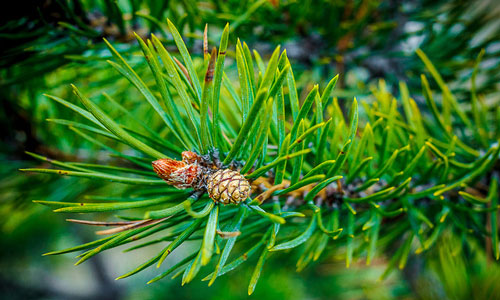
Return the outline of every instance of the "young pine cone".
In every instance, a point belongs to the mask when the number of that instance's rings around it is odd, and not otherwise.
[[[152,162],[153,168],[160,178],[164,179],[167,183],[179,189],[192,188],[196,190],[206,190],[213,201],[217,203],[230,204],[230,203],[237,204],[247,199],[250,192],[250,184],[239,172],[228,169],[218,169],[212,164],[207,163],[204,159],[194,152],[188,151],[182,152],[182,162],[167,158],[162,159]]]
[[[250,184],[239,172],[228,169],[219,169],[218,171],[210,175],[207,181],[207,190],[210,197],[217,203],[230,204],[230,203],[237,204],[247,199],[250,192]]]

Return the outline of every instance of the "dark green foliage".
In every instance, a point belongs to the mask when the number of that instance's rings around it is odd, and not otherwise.
[[[401,297],[409,287],[420,298],[493,298],[498,277],[498,196],[500,117],[498,106],[498,12],[494,1],[355,1],[135,1],[54,0],[50,1],[16,2],[18,10],[6,10],[0,30],[0,94],[1,156],[5,166],[0,173],[2,250],[0,293],[17,268],[59,271],[66,256],[37,257],[46,250],[59,249],[46,255],[80,252],[78,263],[94,264],[115,254],[116,247],[142,259],[117,278],[128,277],[127,290],[137,282],[154,282],[171,275],[186,283],[197,277],[207,282],[194,283],[187,291],[207,299],[206,289],[199,293],[196,285],[216,282],[225,289],[210,289],[211,298],[239,298],[245,290],[240,283],[249,283],[248,292],[269,297],[323,297],[329,292],[352,300],[356,289],[361,298]],[[242,171],[257,186],[245,206],[216,206],[207,196],[169,187],[152,172],[151,161],[159,157],[178,158],[185,149],[209,154]],[[146,293],[172,293],[172,283],[164,282],[148,289]],[[379,276],[402,275],[405,280],[364,283],[359,282]],[[94,237],[86,225],[111,225]],[[99,221],[67,225],[66,217]],[[301,275],[284,276],[294,264]],[[113,282],[101,281],[105,292],[113,290]],[[85,265],[71,271],[78,275],[87,273]],[[47,174],[19,173],[20,167]],[[208,47],[201,46],[208,23]],[[16,293],[26,290],[24,275]],[[26,264],[28,250],[36,257]]]

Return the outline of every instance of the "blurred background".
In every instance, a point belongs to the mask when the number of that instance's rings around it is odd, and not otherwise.
[[[29,151],[56,159],[102,163],[116,158],[103,149],[74,134],[58,120],[75,118],[70,110],[45,97],[44,93],[73,99],[69,84],[74,84],[98,100],[104,90],[140,119],[147,119],[149,112],[138,105],[139,94],[105,62],[111,57],[103,42],[105,37],[122,53],[145,82],[154,80],[140,57],[133,31],[144,37],[154,33],[167,45],[174,46],[166,24],[167,17],[177,26],[196,61],[203,63],[202,43],[203,29],[208,23],[210,47],[216,46],[224,26],[229,22],[231,27],[226,73],[237,81],[234,47],[237,38],[260,52],[264,62],[278,44],[287,50],[300,91],[307,91],[314,82],[324,86],[336,73],[341,75],[334,95],[341,101],[354,96],[369,101],[373,87],[383,79],[388,90],[397,95],[399,81],[405,81],[418,103],[420,91],[420,74],[427,72],[414,50],[421,48],[432,61],[455,94],[461,98],[468,97],[471,72],[481,49],[485,49],[477,80],[477,89],[488,105],[500,105],[500,7],[496,0],[476,1],[417,0],[409,1],[384,1],[362,0],[353,1],[219,0],[194,1],[114,0],[17,0],[1,10],[0,37],[0,161],[0,299],[151,299],[155,298],[200,299],[240,299],[248,296],[246,288],[252,269],[244,267],[223,277],[209,288],[205,282],[196,281],[182,288],[179,279],[166,279],[150,285],[145,284],[158,272],[154,267],[119,282],[114,279],[158,252],[161,246],[123,253],[121,248],[109,250],[75,268],[73,254],[42,257],[43,253],[94,240],[94,232],[83,226],[65,222],[65,216],[52,214],[50,208],[34,204],[31,200],[75,201],[93,192],[120,189],[119,185],[78,179],[20,174],[17,169],[41,165],[23,153]],[[271,255],[252,299],[490,299],[496,295],[500,300],[500,269],[478,245],[462,250],[461,237],[450,232],[430,251],[419,255],[411,254],[405,270],[394,269],[385,280],[379,280],[391,260],[380,258],[368,268],[363,260],[346,269],[342,258],[333,254],[296,273],[295,262],[300,254],[293,254],[289,262]]]

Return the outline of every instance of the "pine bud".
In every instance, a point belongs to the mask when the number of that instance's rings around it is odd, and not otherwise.
[[[183,189],[192,187],[196,187],[199,183],[202,172],[202,169],[198,163],[201,158],[196,153],[189,151],[182,152],[183,161],[178,161],[167,158],[157,160],[152,163],[153,168],[160,178],[164,179],[167,183],[176,187],[176,188]]]
[[[228,169],[220,169],[208,177],[207,184],[207,190],[210,197],[217,203],[230,204],[228,203],[238,204],[243,201],[246,200],[250,192],[250,184],[239,172]]]

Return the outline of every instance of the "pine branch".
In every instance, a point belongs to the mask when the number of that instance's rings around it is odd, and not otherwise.
[[[344,248],[347,268],[366,253],[367,265],[380,253],[398,244],[384,277],[396,266],[405,267],[415,235],[419,243],[418,252],[428,251],[447,228],[473,235],[477,238],[490,238],[494,243],[494,256],[498,259],[498,236],[496,218],[498,209],[496,169],[500,148],[494,109],[487,109],[483,121],[465,112],[423,52],[418,52],[441,89],[443,102],[440,111],[426,76],[421,76],[426,106],[418,107],[402,82],[400,101],[385,91],[385,82],[373,88],[373,102],[352,100],[347,121],[336,99],[330,100],[338,75],[322,90],[314,84],[303,101],[299,101],[295,77],[285,52],[277,46],[266,66],[257,52],[252,55],[247,45],[236,43],[236,65],[228,65],[225,60],[231,29],[226,26],[218,50],[209,54],[206,46],[202,65],[189,52],[173,22],[167,23],[180,53],[179,60],[153,34],[152,41],[137,38],[154,80],[149,86],[115,48],[107,42],[115,60],[109,63],[138,90],[151,114],[156,113],[166,126],[165,131],[143,136],[136,133],[132,125],[111,116],[126,113],[114,104],[116,112],[108,112],[73,86],[74,91],[84,107],[54,96],[49,97],[84,117],[91,125],[70,120],[57,121],[89,132],[88,139],[125,157],[142,169],[59,162],[31,154],[62,169],[31,168],[22,171],[56,174],[119,182],[145,197],[130,197],[126,194],[104,195],[116,201],[86,203],[37,201],[61,212],[89,213],[132,209],[143,214],[143,218],[134,222],[104,223],[125,225],[104,233],[113,236],[49,254],[57,254],[83,250],[77,265],[105,250],[158,234],[158,239],[129,249],[141,248],[157,242],[172,241],[170,245],[135,269],[120,277],[125,278],[156,263],[159,267],[170,253],[187,240],[197,240],[201,243],[197,251],[150,282],[158,280],[174,272],[182,278],[182,285],[191,281],[212,261],[216,261],[215,270],[205,278],[211,286],[215,279],[243,264],[249,256],[260,253],[247,292],[253,292],[269,255],[298,247],[305,249],[296,266],[300,270],[329,250],[328,243]],[[466,192],[467,187],[474,188],[478,182],[490,185],[488,197],[479,197]],[[126,151],[97,140],[94,135],[106,137],[128,146]],[[231,262],[226,262],[237,245],[244,245],[250,249]],[[182,156],[182,162],[172,158],[155,148],[166,144],[173,157]],[[238,79],[230,79],[223,70],[232,67],[238,70]],[[144,168],[145,162],[153,161],[154,172]],[[488,213],[493,230],[486,230]],[[150,178],[156,172],[163,180]],[[147,185],[159,185],[165,188],[153,189]],[[142,120],[146,129],[148,125],[150,120]]]

